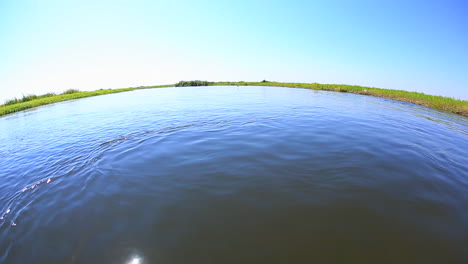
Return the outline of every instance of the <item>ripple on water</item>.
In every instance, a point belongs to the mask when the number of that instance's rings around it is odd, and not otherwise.
[[[373,97],[299,89],[254,87],[198,87],[149,90],[91,98],[36,109],[27,115],[14,115],[0,120],[0,263],[174,263],[241,262],[302,263],[319,262],[376,263],[384,259],[391,263],[464,263],[468,258],[464,245],[468,245],[467,150],[467,122],[464,118],[412,105]]]

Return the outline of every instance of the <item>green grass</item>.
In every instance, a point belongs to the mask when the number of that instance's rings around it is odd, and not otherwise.
[[[29,101],[42,98],[54,96],[57,94],[53,93],[47,93],[49,94],[39,95],[41,96],[33,95],[23,95],[23,97],[21,98],[14,98],[6,101],[4,105],[11,105],[15,104]]]
[[[104,89],[93,91],[80,91],[72,89],[68,90],[63,93],[58,95],[54,94],[47,94],[38,96],[34,95],[30,95],[24,96],[20,99],[14,98],[16,99],[9,100],[4,104],[0,106],[0,116],[2,116],[16,112],[40,106],[54,103],[64,101],[100,95],[130,91],[141,89],[160,88],[174,86],[172,85],[160,85],[158,86],[149,86],[133,88],[111,89]]]
[[[282,83],[263,80],[262,82],[218,82],[196,81],[185,81],[170,85],[150,86],[133,88],[113,89],[109,89],[86,92],[70,89],[61,94],[57,95],[52,93],[38,96],[34,95],[27,95],[19,99],[15,98],[7,101],[4,105],[0,105],[0,116],[47,104],[86,97],[143,89],[179,86],[195,86],[218,85],[226,85],[233,86],[237,85],[250,86],[267,86],[290,87],[351,93],[381,97],[420,105],[429,107],[443,111],[457,114],[468,117],[468,101],[446,97],[429,95],[423,93],[398,90],[385,89],[352,85],[308,83]]]
[[[216,82],[211,85],[234,85],[257,86],[272,86],[287,87],[304,88],[317,90],[321,90],[352,93],[366,95],[381,97],[420,105],[451,113],[462,115],[468,117],[468,101],[440,96],[429,95],[422,93],[399,90],[385,89],[352,85],[335,84],[303,83],[284,83],[265,81],[259,82]]]
[[[75,89],[69,89],[65,91],[61,94],[71,94],[81,92],[79,90]]]

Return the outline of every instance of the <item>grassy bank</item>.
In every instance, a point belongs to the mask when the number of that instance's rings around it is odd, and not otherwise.
[[[429,95],[422,93],[399,90],[384,89],[351,85],[307,83],[284,83],[263,81],[261,82],[218,82],[196,81],[183,81],[176,84],[169,85],[151,86],[132,88],[99,90],[87,92],[82,92],[75,90],[70,90],[58,95],[49,93],[41,96],[29,95],[19,99],[8,100],[4,105],[0,105],[0,116],[43,105],[69,100],[87,97],[135,90],[176,86],[192,86],[227,85],[232,86],[236,85],[249,86],[272,86],[301,88],[341,92],[346,92],[381,97],[416,104],[433,108],[442,111],[454,113],[468,117],[468,101],[455,99],[446,97]]]
[[[12,113],[36,107],[38,106],[50,104],[58,102],[82,98],[107,94],[124,92],[129,91],[144,89],[167,87],[174,86],[172,85],[160,85],[158,86],[149,86],[133,88],[111,89],[105,89],[93,91],[88,91],[68,90],[61,94],[56,94],[50,93],[43,95],[26,95],[21,98],[17,98],[6,101],[6,103],[0,106],[0,116],[3,116]]]
[[[398,90],[375,88],[351,85],[333,84],[325,84],[313,83],[309,84],[305,83],[285,83],[262,81],[264,82],[221,82],[211,83],[211,85],[234,85],[257,86],[269,86],[290,87],[341,92],[345,92],[387,98],[400,101],[412,103],[433,108],[442,111],[454,113],[468,117],[468,101],[464,100],[460,100],[448,97],[428,95],[423,93]]]

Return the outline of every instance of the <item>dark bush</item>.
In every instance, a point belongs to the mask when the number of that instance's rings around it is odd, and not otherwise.
[[[71,94],[75,93],[80,92],[79,90],[75,89],[69,89],[65,91],[61,94]]]
[[[213,84],[212,82],[196,80],[192,81],[181,81],[174,86],[178,87],[195,86],[208,86]]]

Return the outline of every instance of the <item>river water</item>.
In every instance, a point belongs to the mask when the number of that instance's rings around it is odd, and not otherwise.
[[[169,263],[468,263],[468,119],[419,106],[380,98],[352,94],[277,87],[187,87],[142,90],[88,98],[40,107],[0,118],[0,263],[120,263],[124,264]]]

